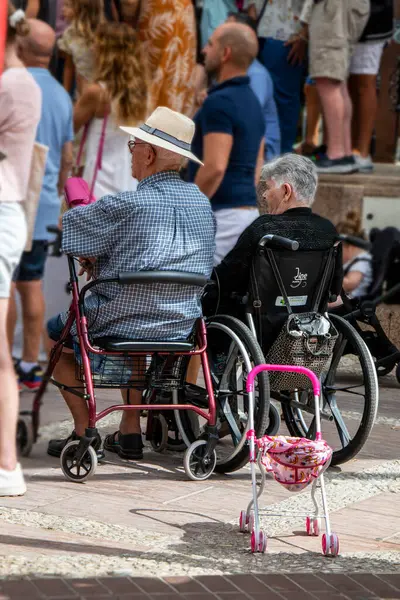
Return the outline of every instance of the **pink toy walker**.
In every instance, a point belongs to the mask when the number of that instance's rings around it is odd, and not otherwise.
[[[321,516],[325,520],[325,532],[322,537],[322,551],[324,555],[334,557],[339,554],[339,540],[337,535],[331,531],[324,479],[324,472],[329,466],[333,451],[322,438],[320,414],[320,383],[316,375],[307,368],[299,366],[265,364],[254,367],[249,374],[246,386],[249,399],[249,429],[247,436],[249,443],[252,486],[252,498],[246,510],[241,511],[239,525],[241,532],[249,531],[251,535],[251,549],[253,553],[266,551],[267,543],[266,534],[260,529],[258,500],[265,488],[266,472],[272,472],[275,480],[290,491],[299,491],[312,484],[311,495],[315,510],[313,515],[304,515],[306,519],[305,527],[308,535],[319,536]],[[261,438],[256,438],[254,427],[254,379],[263,370],[270,371],[293,372],[307,376],[312,382],[315,403],[316,437],[315,441],[303,438],[265,435]],[[318,480],[320,484],[323,513],[320,516],[319,507],[315,497]],[[261,470],[261,483],[257,491],[256,462]],[[268,513],[272,516],[282,516],[290,513]]]

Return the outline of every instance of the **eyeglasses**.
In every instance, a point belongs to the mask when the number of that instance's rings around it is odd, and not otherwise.
[[[130,152],[132,153],[136,145],[149,145],[155,154],[156,154],[156,150],[154,149],[152,145],[146,142],[139,142],[135,140],[130,140],[128,143],[128,147]]]

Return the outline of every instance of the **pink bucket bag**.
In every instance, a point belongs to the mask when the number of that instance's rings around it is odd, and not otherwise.
[[[96,199],[93,192],[97,177],[98,172],[102,167],[102,157],[104,148],[106,125],[107,125],[108,115],[105,115],[103,121],[101,135],[99,143],[95,166],[92,182],[90,188],[84,178],[79,176],[73,176],[67,179],[64,189],[64,198],[69,209],[77,206],[84,206],[93,203]],[[89,123],[85,127],[80,146],[75,167],[73,172],[79,172],[81,160],[88,133]]]

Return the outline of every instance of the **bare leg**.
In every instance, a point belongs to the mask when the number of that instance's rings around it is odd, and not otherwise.
[[[370,146],[374,128],[378,106],[378,102],[376,88],[376,75],[360,75],[353,75],[349,78],[353,83],[351,90],[352,90],[357,103],[358,109],[357,120],[355,121],[357,125],[354,129],[353,146],[359,152],[362,157],[368,157],[370,153]]]
[[[305,145],[311,148],[317,146],[318,146],[318,126],[321,115],[321,105],[317,90],[315,85],[306,84],[304,89],[306,98],[307,114],[307,121]]]
[[[120,426],[120,431],[122,435],[131,434],[136,434],[141,433],[140,422],[140,410],[133,410],[131,411],[124,411],[121,419]],[[121,390],[122,397],[125,404],[140,405],[142,401],[142,390],[130,389],[128,390]]]
[[[62,395],[68,406],[73,416],[75,433],[79,436],[84,435],[89,422],[88,408],[85,400],[65,390],[61,390]],[[72,353],[63,352],[54,370],[54,378],[65,385],[71,387],[82,387],[82,383],[75,378],[75,363],[74,354]]]
[[[10,352],[12,353],[12,351],[14,340],[14,336],[17,319],[17,309],[15,295],[15,283],[12,283],[10,291],[10,295],[8,307],[7,322],[7,337],[10,348]]]
[[[350,97],[347,86],[344,81],[341,85],[341,91],[343,99],[344,107],[343,131],[344,151],[344,156],[350,156],[352,153],[351,126],[352,116],[352,105]]]
[[[13,471],[16,467],[17,462],[16,439],[16,432],[19,404],[18,388],[8,344],[0,343],[0,379],[1,383],[0,390],[0,469]],[[0,298],[0,339],[6,340],[6,324],[9,302],[8,298]]]
[[[331,159],[341,158],[345,156],[344,124],[346,113],[345,100],[345,96],[342,90],[343,83],[327,78],[316,78],[316,84],[321,103],[327,132],[328,144],[328,157]]]
[[[22,360],[29,362],[37,362],[39,357],[40,347],[43,329],[45,312],[45,303],[42,290],[42,281],[17,282],[17,289],[20,294],[22,304],[23,322],[23,353]]]

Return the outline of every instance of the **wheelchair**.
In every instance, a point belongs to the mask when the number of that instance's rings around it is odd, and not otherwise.
[[[370,251],[372,258],[373,281],[367,294],[361,298],[353,299],[343,296],[343,306],[340,312],[346,320],[351,323],[366,343],[374,359],[378,377],[387,375],[396,368],[396,379],[400,384],[400,349],[389,339],[380,322],[376,312],[379,306],[387,304],[400,304],[400,231],[395,228],[389,227],[382,230],[373,229],[370,234],[370,240],[366,241],[352,236],[340,235],[342,241]]]
[[[97,423],[113,411],[135,410],[146,411],[148,415],[146,435],[155,450],[184,450],[184,469],[189,479],[206,480],[214,471],[224,473],[236,470],[248,462],[247,436],[248,426],[248,395],[246,391],[246,379],[252,368],[263,363],[263,354],[248,328],[238,320],[228,316],[215,316],[206,320],[199,318],[189,339],[177,341],[150,341],[108,338],[96,339],[91,336],[85,315],[84,301],[86,293],[100,284],[108,283],[127,285],[171,283],[205,288],[206,278],[197,274],[171,271],[145,271],[134,273],[121,273],[115,277],[92,280],[80,289],[75,266],[75,258],[68,256],[69,286],[72,296],[68,318],[59,341],[53,347],[41,386],[34,397],[32,410],[20,414],[17,441],[21,454],[27,456],[39,436],[40,408],[43,396],[49,383],[74,394],[87,402],[89,411],[89,424],[84,436],[79,440],[69,442],[63,449],[60,459],[62,472],[67,479],[74,482],[84,482],[96,472],[98,458],[91,444],[97,433]],[[67,387],[51,377],[74,322],[76,326],[80,357],[76,359],[76,379],[82,382],[82,387]],[[96,413],[96,388],[129,389],[143,389],[141,405],[114,405]],[[268,376],[264,371],[256,379],[256,409],[255,418],[257,435],[262,435],[269,426],[269,395]],[[188,364],[196,357],[201,361],[201,373],[194,385],[187,382]],[[223,340],[226,353],[223,357],[208,344],[209,337]],[[55,245],[58,254],[60,246],[57,241]]]
[[[328,302],[335,300],[332,292],[336,247],[325,251],[298,251],[298,242],[277,236],[266,235],[259,241],[257,253],[253,261],[250,280],[250,290],[243,302],[245,306],[245,320],[262,347],[266,363],[296,364],[310,368],[320,377],[322,389],[321,398],[321,418],[324,437],[333,449],[332,465],[338,465],[355,457],[366,443],[375,421],[378,407],[378,384],[373,360],[367,345],[355,328],[345,319],[337,315],[327,313]],[[316,423],[313,394],[305,380],[275,380],[270,376],[271,398],[279,403],[286,427],[292,436],[315,439]],[[308,320],[308,325],[322,322],[323,315],[335,335],[333,339],[330,332],[325,331],[326,340],[331,346],[315,346],[316,352],[309,351],[294,338],[292,350],[278,347],[289,339],[286,328],[290,318],[294,323]],[[305,338],[304,329],[294,333],[304,342],[311,343],[318,341],[317,332]]]

